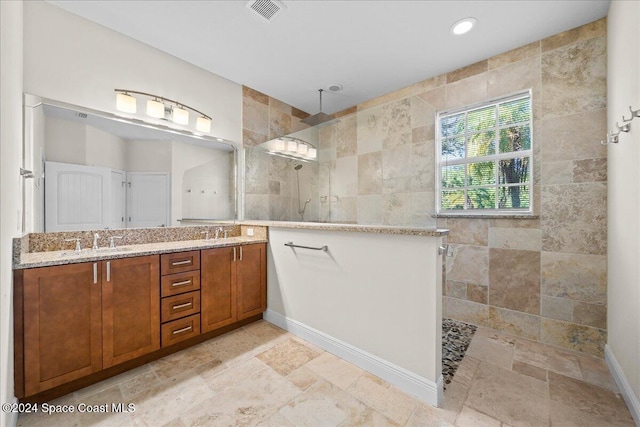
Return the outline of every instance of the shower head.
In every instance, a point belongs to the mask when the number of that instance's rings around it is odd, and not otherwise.
[[[302,164],[298,164],[293,168],[297,171],[300,170],[303,166]]]

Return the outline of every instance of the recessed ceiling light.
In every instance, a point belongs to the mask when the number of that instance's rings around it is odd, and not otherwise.
[[[459,20],[452,25],[450,30],[452,34],[457,35],[462,35],[467,33],[473,29],[477,23],[477,19],[470,17]]]

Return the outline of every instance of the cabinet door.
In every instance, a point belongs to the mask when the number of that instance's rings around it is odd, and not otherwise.
[[[24,349],[25,395],[32,395],[101,370],[102,366],[101,309],[101,290],[99,273],[100,263],[82,263],[31,269],[24,271]]]
[[[235,322],[237,318],[236,309],[236,294],[235,277],[236,271],[235,267],[236,251],[234,247],[225,247],[205,250],[201,250],[201,329],[204,333]]]
[[[238,319],[239,320],[264,312],[266,309],[266,244],[253,244],[252,245],[240,246],[238,249],[240,254],[237,265]]]
[[[103,364],[106,368],[154,351],[160,348],[160,300],[159,255],[129,258],[102,262],[102,297],[103,319]]]

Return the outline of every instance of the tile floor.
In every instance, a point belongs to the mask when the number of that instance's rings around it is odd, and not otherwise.
[[[445,393],[442,408],[434,408],[421,402],[374,376],[264,321],[260,321],[235,331],[62,397],[51,404],[100,405],[120,402],[136,404],[134,413],[81,413],[45,415],[41,413],[20,416],[18,426],[243,426],[247,425],[270,426],[495,426],[634,426],[633,421],[602,360],[500,333],[479,327],[459,368]]]

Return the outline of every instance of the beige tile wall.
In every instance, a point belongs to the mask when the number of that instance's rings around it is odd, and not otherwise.
[[[341,121],[320,129],[319,195],[332,194],[319,208],[319,219],[373,224],[416,225],[436,225],[432,215],[435,210],[435,112],[468,105],[532,88],[534,119],[534,213],[539,217],[532,219],[479,218],[438,218],[437,226],[451,229],[448,241],[454,248],[454,257],[447,258],[444,315],[578,351],[602,356],[606,337],[606,148],[598,143],[606,135],[606,20],[602,19],[366,102],[336,115]],[[298,130],[301,112],[245,87],[243,129],[245,146],[252,146],[285,132]],[[248,209],[258,206],[267,216],[266,206],[277,197],[276,171],[286,169],[275,160],[248,166]],[[291,184],[279,180],[281,194]]]

